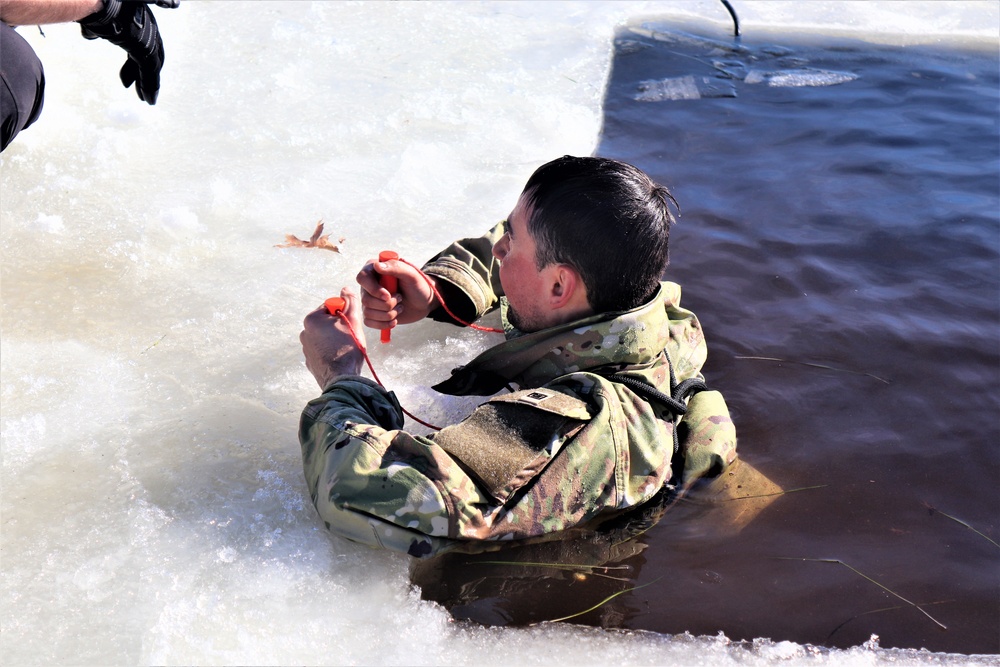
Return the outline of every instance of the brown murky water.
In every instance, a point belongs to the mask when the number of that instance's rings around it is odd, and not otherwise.
[[[455,554],[417,565],[413,575],[424,596],[447,605],[456,618],[489,624],[517,625],[570,616],[577,623],[745,639],[763,637],[837,648],[861,644],[876,633],[881,645],[970,654],[1000,652],[1000,167],[997,45],[981,48],[886,47],[845,40],[711,36],[718,44],[669,33],[677,26],[652,25],[660,34],[621,31],[605,108],[605,126],[598,154],[632,162],[671,187],[684,209],[672,239],[671,278],[684,286],[684,304],[699,314],[709,336],[707,379],[726,394],[738,426],[742,458],[787,492],[761,500],[711,503],[711,492],[674,507],[638,537],[577,538],[472,556]],[[739,503],[755,503],[737,521]]]

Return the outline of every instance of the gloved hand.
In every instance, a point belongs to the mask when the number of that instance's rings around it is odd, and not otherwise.
[[[151,105],[155,104],[160,84],[160,73],[164,60],[164,49],[155,18],[146,3],[127,0],[106,0],[103,9],[80,20],[82,35],[88,39],[103,38],[123,48],[128,53],[128,58],[120,71],[120,78],[126,89],[135,83],[139,98]],[[161,6],[177,6],[176,0],[167,0],[163,2],[156,2]]]

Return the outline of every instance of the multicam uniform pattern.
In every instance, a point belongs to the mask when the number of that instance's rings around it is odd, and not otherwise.
[[[699,375],[708,351],[696,315],[680,307],[680,286],[665,281],[649,303],[630,311],[600,315],[525,335],[503,318],[507,340],[480,355],[435,388],[445,393],[488,396],[513,383],[522,389],[490,398],[465,420],[426,437],[404,431],[403,415],[394,395],[361,376],[341,377],[306,406],[299,424],[305,475],[314,505],[330,530],[353,540],[422,557],[439,553],[467,541],[524,539],[563,530],[643,504],[668,483],[685,485],[702,476],[716,474],[736,459],[736,433],[721,393],[705,390],[687,400],[687,411],[679,420],[662,402],[647,399],[609,375],[628,375],[670,395],[672,365],[676,383]],[[441,284],[446,281],[445,299],[477,317],[500,304],[502,316],[506,309],[490,250],[500,227],[481,238],[457,242],[423,268]],[[680,451],[674,456],[674,429],[678,429]]]

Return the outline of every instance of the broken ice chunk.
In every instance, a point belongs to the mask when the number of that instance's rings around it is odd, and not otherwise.
[[[744,80],[747,84],[765,83],[772,87],[793,87],[828,86],[841,84],[857,79],[858,75],[852,73],[808,68],[801,68],[776,71],[766,71],[753,69],[748,72]]]
[[[635,100],[643,102],[655,102],[671,100],[694,100],[704,98],[736,97],[735,87],[730,83],[713,77],[698,77],[691,75],[686,76],[643,81],[638,84],[638,93],[634,96]]]

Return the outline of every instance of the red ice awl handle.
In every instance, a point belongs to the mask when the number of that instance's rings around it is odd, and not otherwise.
[[[326,308],[331,315],[336,315],[341,312],[346,308],[346,301],[341,297],[331,297],[325,300],[324,304]]]
[[[390,295],[394,294],[398,288],[398,281],[395,276],[381,275],[379,281],[380,285],[389,291]],[[399,255],[394,251],[387,250],[380,252],[378,259],[380,263],[392,260],[399,260]],[[381,329],[381,343],[389,343],[391,339],[391,328]]]

